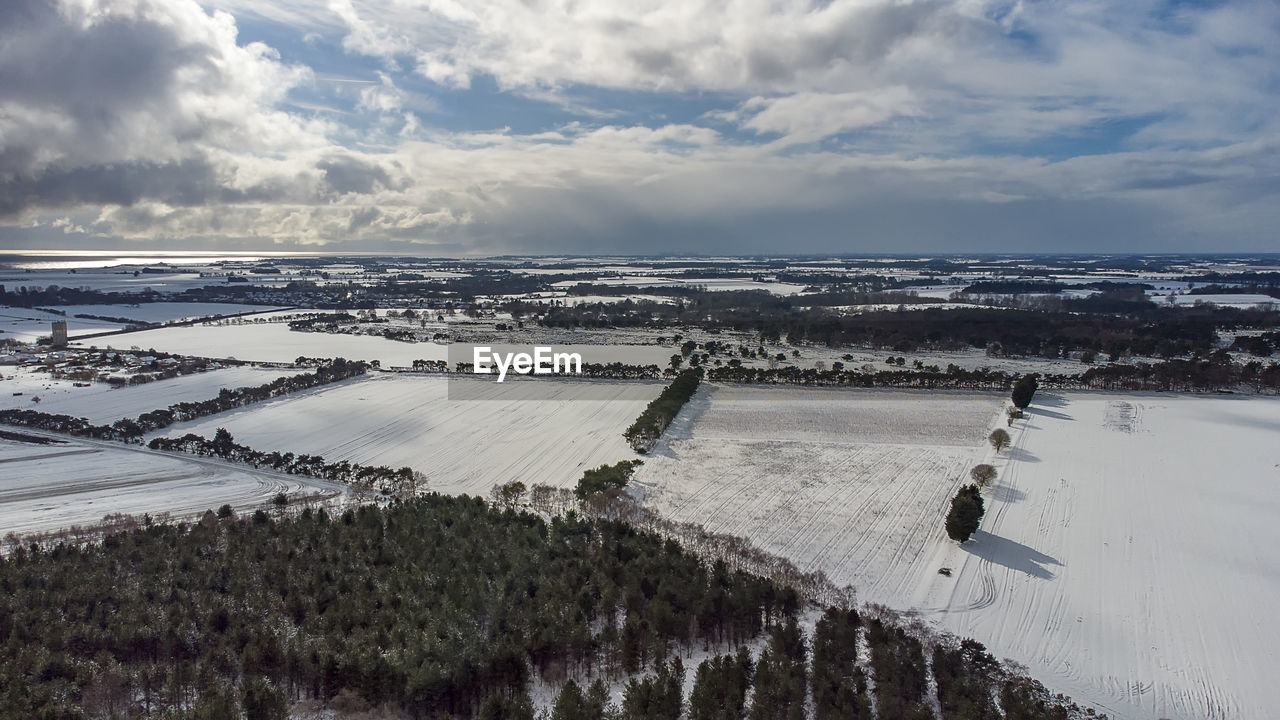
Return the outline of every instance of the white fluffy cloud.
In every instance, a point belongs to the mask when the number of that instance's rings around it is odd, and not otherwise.
[[[1265,243],[1280,192],[1280,6],[1269,2],[1229,2],[1205,8],[1142,0],[1132,2],[997,0],[709,0],[627,1],[274,0],[12,0],[0,6],[0,224],[17,227],[63,220],[57,229],[133,240],[310,243],[376,248],[380,242],[421,242],[471,252],[648,249],[941,249],[994,249],[1041,237],[1047,248],[1107,248],[1136,237],[1189,249],[1215,231],[1254,248]],[[238,35],[236,17],[291,25],[297,34],[331,38],[350,57],[373,58],[383,71],[353,91],[352,114],[308,112],[289,93],[315,83],[312,71]],[[436,100],[410,88],[428,85],[457,95],[483,78],[509,95],[552,101],[562,119],[522,134],[488,124],[472,129],[441,130]],[[703,98],[715,109],[694,120],[668,120],[662,104],[669,98]],[[616,119],[636,97],[644,111]],[[1136,134],[1111,129],[1132,122]]]

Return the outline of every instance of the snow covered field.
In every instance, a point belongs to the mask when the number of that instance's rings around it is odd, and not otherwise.
[[[32,371],[26,368],[2,367],[0,371],[4,377],[0,382],[0,409],[31,409],[43,412],[83,417],[96,424],[108,424],[124,417],[134,417],[151,410],[166,408],[174,403],[205,400],[217,396],[221,389],[263,385],[283,376],[298,374],[305,370],[236,366],[159,380],[148,383],[115,388],[105,383],[94,383],[87,387],[75,387],[73,381],[52,379],[48,373]],[[41,398],[38,404],[32,400],[36,397]]]
[[[987,493],[988,512],[973,542],[942,549],[936,562],[957,569],[952,579],[938,576],[929,591],[904,600],[947,629],[985,642],[995,655],[1023,662],[1047,685],[1120,718],[1264,718],[1280,706],[1280,688],[1274,681],[1280,643],[1280,571],[1280,400],[1272,398],[1206,397],[1144,394],[1040,393],[993,490]]]
[[[636,457],[621,435],[662,387],[662,383],[631,383],[579,380],[525,380],[524,390],[537,386],[537,400],[521,392],[520,384],[415,375],[378,375],[264,403],[190,423],[171,426],[163,434],[176,437],[192,431],[211,438],[218,427],[226,427],[237,441],[263,451],[277,450],[321,455],[327,459],[396,467],[409,466],[426,474],[431,491],[486,495],[493,485],[518,480],[530,486],[538,482],[572,488],[585,469]],[[478,400],[449,400],[448,383],[476,383]]]
[[[656,287],[703,287],[710,291],[749,290],[764,290],[776,295],[792,295],[800,293],[805,289],[805,285],[777,282],[763,282],[754,280],[737,278],[671,278],[642,275],[631,275],[620,277],[605,277],[593,279],[592,284],[615,286]],[[578,284],[582,281],[574,280],[553,283],[552,287],[568,288]]]
[[[109,513],[189,515],[229,504],[238,509],[263,504],[282,491],[293,497],[333,494],[341,490],[333,486],[290,476],[283,476],[201,458],[162,454],[121,445],[60,437],[61,443],[42,445],[0,439],[0,536],[13,532],[20,534],[98,523]]]
[[[0,339],[10,339],[32,344],[42,337],[51,337],[51,322],[62,320],[67,322],[69,337],[90,333],[117,330],[125,327],[121,324],[100,320],[65,317],[35,309],[0,306]]]
[[[74,273],[67,270],[41,270],[27,271],[12,269],[0,269],[0,283],[11,290],[22,287],[35,288],[44,288],[55,285],[63,287],[84,288],[109,292],[140,292],[147,289],[159,291],[177,291],[225,282],[223,278],[202,278],[194,271],[177,271],[170,273],[153,273],[134,275],[132,271],[118,268],[109,269],[78,269]]]
[[[132,305],[81,305],[59,306],[54,308],[66,312],[67,318],[72,319],[78,314],[83,314],[125,318],[139,322],[160,323],[214,316],[223,316],[276,310],[280,306],[269,306],[228,303],[203,303],[157,302]]]
[[[1209,304],[1221,307],[1228,307],[1246,309],[1253,308],[1260,305],[1280,306],[1280,299],[1260,294],[1245,294],[1193,294],[1174,295],[1174,307],[1193,307],[1199,304]],[[1167,295],[1150,294],[1151,301],[1161,304],[1167,304]]]
[[[394,341],[379,337],[291,331],[285,323],[200,325],[154,329],[94,339],[89,344],[126,351],[132,347],[213,358],[233,358],[250,361],[269,362],[292,362],[299,357],[342,357],[353,360],[378,360],[385,366],[410,366],[415,359],[445,359],[445,346],[433,343],[410,343]]]
[[[861,600],[888,603],[911,593],[938,568],[927,566],[935,547],[944,540],[941,518],[957,486],[968,479],[968,470],[985,454],[984,440],[999,414],[1003,396],[994,393],[744,387],[704,385],[681,413],[632,481],[633,493],[672,519],[703,524],[710,530],[747,537],[764,549],[790,558],[803,570],[822,570],[838,585],[853,584]]]
[[[1014,426],[1015,446],[995,459],[1001,475],[985,493],[988,510],[978,534],[962,547],[944,537],[942,522],[950,498],[973,464],[994,458],[982,439],[999,420],[1000,394],[703,386],[632,481],[632,491],[669,517],[748,538],[761,547],[858,589],[859,599],[914,612],[939,628],[983,641],[994,654],[1025,664],[1047,686],[1119,718],[1261,718],[1280,703],[1280,691],[1271,681],[1280,634],[1272,609],[1280,605],[1280,474],[1280,399],[1139,394],[1039,393],[1028,420]],[[937,573],[942,566],[955,570],[951,578]]]
[[[9,338],[29,343],[51,335],[51,322],[59,320],[66,321],[70,338],[94,333],[124,329],[125,324],[111,321],[73,317],[78,314],[84,314],[126,319],[141,322],[164,322],[209,316],[273,310],[272,307],[237,304],[203,303],[171,303],[165,302],[134,305],[95,305],[59,306],[54,309],[66,312],[64,316],[35,309],[0,306],[0,339]]]
[[[377,336],[291,331],[284,322],[271,323],[219,324],[161,328],[92,339],[81,344],[124,350],[132,348],[153,349],[172,353],[214,358],[234,358],[240,360],[262,362],[292,362],[299,357],[342,357],[352,360],[377,360],[385,367],[410,367],[415,360],[450,360],[447,344],[434,342],[401,342]],[[569,343],[555,343],[558,352],[579,352],[586,363],[616,362],[666,365],[674,349],[656,345],[588,345]],[[508,347],[500,343],[489,343],[496,347]]]

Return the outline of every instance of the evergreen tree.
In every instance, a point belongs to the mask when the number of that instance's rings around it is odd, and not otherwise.
[[[961,488],[953,499],[945,523],[946,532],[950,538],[962,543],[968,540],[978,528],[984,512],[984,505],[978,486],[971,484]]]
[[[551,716],[552,720],[597,720],[589,711],[587,701],[578,685],[574,680],[570,679],[562,688],[555,703]]]
[[[1012,391],[1012,400],[1015,406],[1021,409],[1025,409],[1030,403],[1034,394],[1038,388],[1038,375],[1034,372],[1021,377],[1015,385]]]

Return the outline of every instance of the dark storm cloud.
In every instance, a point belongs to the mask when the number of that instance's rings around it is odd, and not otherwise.
[[[104,132],[120,110],[164,101],[172,91],[174,73],[199,68],[212,72],[208,48],[183,41],[171,28],[143,18],[108,17],[88,28],[67,22],[52,4],[41,0],[6,0],[0,13],[0,100],[59,110],[87,131]]]
[[[0,182],[0,217],[16,214],[29,207],[68,208],[85,205],[111,205],[132,206],[146,199],[178,207],[219,203],[261,203],[283,201],[313,200],[299,192],[308,185],[303,178],[270,178],[245,188],[232,188],[219,181],[216,168],[204,158],[190,158],[168,163],[128,163],[70,168],[48,168],[36,176],[14,176]]]
[[[196,4],[179,0],[115,0],[104,5],[60,3],[56,0],[10,0],[0,4],[0,215],[17,216],[30,209],[63,209],[77,206],[132,205],[145,200],[180,206],[222,202],[266,202],[299,195],[305,189],[288,187],[306,176],[305,168],[252,173],[255,180],[228,185],[237,168],[236,153],[256,142],[278,141],[285,150],[300,128],[288,115],[261,111],[261,99],[274,97],[298,76],[274,61],[269,50],[237,46],[231,18],[210,16]]]
[[[318,170],[323,171],[325,183],[329,189],[338,194],[354,193],[361,194],[369,194],[393,185],[387,172],[376,164],[348,155],[330,155],[315,164]]]
[[[68,207],[106,204],[133,205],[145,197],[176,205],[195,205],[211,200],[218,193],[213,167],[200,160],[185,160],[180,162],[148,165],[139,164],[109,165],[62,169],[51,168],[34,177],[16,176],[0,183],[0,215],[16,213],[30,206],[53,207]]]

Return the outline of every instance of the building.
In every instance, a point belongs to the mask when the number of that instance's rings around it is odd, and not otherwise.
[[[52,347],[66,347],[68,343],[67,330],[67,324],[64,320],[52,321]]]

